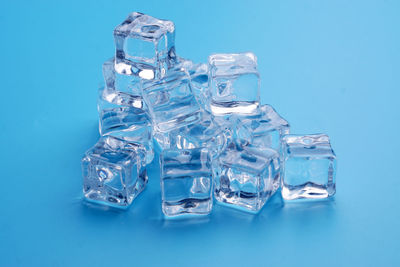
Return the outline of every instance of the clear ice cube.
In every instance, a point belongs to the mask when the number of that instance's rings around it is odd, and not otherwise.
[[[240,123],[238,131],[243,132],[249,131],[251,134],[251,144],[258,147],[263,148],[271,148],[279,152],[281,145],[281,138],[285,135],[289,134],[290,127],[287,121],[280,116],[271,105],[262,105],[260,108],[260,114],[252,116],[244,116],[240,117]]]
[[[208,69],[208,65],[203,63],[194,63],[193,61],[178,57],[177,63],[174,69],[177,71],[183,71],[187,73],[191,80],[192,89],[198,102],[203,109],[210,112],[210,105],[209,101],[211,97],[208,84],[209,82]]]
[[[269,148],[261,149],[250,146],[241,147],[231,143],[213,163],[214,183],[214,195],[217,201],[227,204],[231,206],[249,211],[256,212],[260,210],[266,202],[277,190],[280,184],[280,171],[279,156],[276,151]]]
[[[207,147],[211,153],[212,157],[216,157],[226,146],[227,140],[225,129],[220,125],[213,119],[212,115],[206,112],[202,112],[201,120],[199,122],[182,127],[178,129],[174,130],[169,133],[170,147],[180,149],[191,149],[196,148]]]
[[[336,156],[330,144],[329,137],[323,134],[316,134],[312,135],[288,135],[283,137],[282,144],[283,161],[282,172],[282,197],[288,200],[307,198],[312,199],[326,198],[335,194],[336,190],[335,182],[336,168]]]
[[[116,72],[114,66],[115,58],[108,59],[103,65],[103,75],[105,83],[105,88],[109,91],[121,92],[121,93],[129,95],[131,99],[135,99],[132,102],[132,106],[139,108],[143,108],[143,103],[141,95],[140,86],[140,78],[136,76],[123,74]]]
[[[134,107],[135,106],[131,104],[135,102],[136,97],[126,93],[115,91],[111,91],[107,89],[100,89],[99,92],[98,106],[99,120],[99,131],[102,136],[113,136],[124,140],[128,142],[137,143],[143,145],[146,150],[146,162],[149,163],[153,160],[154,156],[152,136],[152,125],[147,112],[142,109]]]
[[[90,149],[86,153],[82,160],[83,182],[83,191],[85,198],[89,201],[116,207],[125,208],[131,204],[134,198],[142,192],[148,182],[147,174],[143,158],[145,153],[144,148],[139,145],[132,144],[113,137],[108,136],[106,137],[101,137],[97,143]]]
[[[221,116],[214,116],[213,118],[224,130],[225,134],[227,138],[227,143],[234,143],[239,146],[246,146],[252,144],[252,140],[253,136],[250,128],[243,125],[241,117],[234,114],[229,115]]]
[[[197,122],[200,118],[200,107],[193,93],[189,76],[183,72],[174,72],[160,80],[143,82],[142,93],[155,128],[161,132],[166,132]]]
[[[138,12],[134,12],[129,15],[127,19],[115,28],[114,32],[114,36],[116,48],[116,55],[115,68],[119,73],[137,76],[144,79],[151,79],[163,77],[168,69],[174,65],[176,60],[174,40],[175,36],[175,27],[173,22],[159,19]]]
[[[197,148],[195,149],[171,150],[164,150],[160,156],[161,172],[162,211],[167,216],[174,216],[188,214],[210,214],[213,205],[212,192],[213,182],[211,167],[211,156],[207,149],[203,148]]]
[[[157,152],[160,153],[164,150],[173,148],[171,147],[170,132],[161,132],[156,129],[153,128],[153,135],[154,143],[155,147],[154,147]]]
[[[260,101],[260,81],[259,74],[257,70],[257,60],[255,55],[251,53],[242,53],[238,54],[214,54],[209,57],[209,67],[210,77],[209,84],[211,95],[211,111],[216,115],[222,115],[235,113],[238,114],[254,114],[259,112],[258,109]]]

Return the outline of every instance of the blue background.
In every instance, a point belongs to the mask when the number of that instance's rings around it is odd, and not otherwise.
[[[393,1],[192,1],[50,1],[4,1],[0,3],[1,42],[0,87],[0,166],[0,266],[150,266],[227,266],[231,265],[252,266],[304,265],[400,266],[400,214],[399,139],[400,59],[400,1]],[[273,105],[291,124],[293,133],[307,133],[324,132],[329,134],[338,157],[337,194],[334,200],[301,204],[283,203],[279,197],[274,197],[257,216],[217,206],[210,216],[195,220],[176,221],[164,220],[160,209],[159,174],[157,164],[150,165],[150,185],[127,212],[97,209],[82,204],[80,158],[98,139],[96,101],[97,89],[102,81],[101,64],[114,53],[112,31],[132,10],[175,21],[177,53],[181,56],[204,62],[210,53],[252,51],[257,55],[262,79],[262,101]]]

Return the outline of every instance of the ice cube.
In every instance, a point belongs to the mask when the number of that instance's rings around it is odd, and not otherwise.
[[[209,57],[209,67],[210,77],[209,84],[211,95],[211,110],[215,115],[236,114],[254,114],[259,112],[258,109],[260,101],[260,81],[259,74],[257,70],[257,61],[256,56],[252,53],[242,53],[238,54],[214,54]]]
[[[227,143],[234,143],[239,146],[244,146],[252,144],[253,140],[252,141],[253,136],[250,128],[245,126],[241,120],[241,117],[234,114],[229,115],[221,116],[214,116],[213,118],[224,130],[225,134],[227,138]]]
[[[153,128],[153,135],[154,143],[155,147],[154,147],[157,152],[160,153],[164,150],[169,149],[171,149],[171,143],[170,136],[170,132],[162,132],[158,131],[154,126]]]
[[[179,57],[178,56],[177,63],[174,70],[179,71],[183,71],[187,73],[190,78],[193,91],[198,102],[203,109],[211,113],[210,106],[210,102],[211,94],[210,96],[209,86],[208,65],[203,63],[194,63],[193,61]]]
[[[154,139],[157,145],[158,150],[161,151],[167,149],[189,149],[207,147],[211,154],[212,158],[215,158],[227,145],[229,138],[231,138],[231,132],[226,129],[223,125],[220,125],[210,113],[203,111],[201,114],[201,118],[198,122],[167,132],[160,132],[156,130],[154,132]]]
[[[189,125],[183,127],[176,130],[171,131],[170,136],[171,147],[174,147],[180,149],[188,149],[206,147],[208,148],[212,156],[215,157],[226,147],[227,143],[227,134],[224,127],[220,125],[213,119],[212,115],[206,112],[202,112],[202,117],[200,121],[196,123]]]
[[[311,135],[287,135],[283,137],[282,144],[283,159],[282,176],[282,194],[283,198],[289,200],[306,198],[313,199],[327,198],[335,194],[336,190],[335,182],[336,168],[336,156],[330,144],[329,137],[323,134],[315,134]]]
[[[281,143],[281,138],[285,135],[289,134],[290,127],[287,121],[280,116],[271,105],[262,105],[260,108],[260,114],[252,116],[240,116],[240,123],[237,130],[242,132],[247,130],[251,133],[252,137],[250,142],[254,146],[262,148],[271,148],[277,151],[281,150],[280,149]]]
[[[152,125],[149,116],[145,110],[133,106],[137,98],[129,94],[106,89],[100,89],[99,92],[98,106],[99,120],[99,131],[102,136],[113,136],[129,142],[137,143],[143,145],[146,150],[146,162],[149,163],[153,160],[154,156],[152,136]]]
[[[253,212],[259,211],[270,197],[276,192],[279,187],[280,181],[280,173],[279,156],[276,151],[269,148],[261,149],[250,146],[241,147],[231,143],[213,163],[213,170],[215,182],[214,196],[219,203],[224,203],[237,208]]]
[[[116,72],[114,66],[115,58],[108,59],[103,65],[103,73],[105,84],[105,88],[109,91],[121,92],[130,96],[136,100],[132,102],[132,106],[139,108],[143,108],[143,102],[141,97],[140,84],[140,78],[136,76],[123,74]]]
[[[129,15],[127,19],[115,28],[114,32],[114,36],[116,48],[116,55],[115,68],[119,73],[137,76],[144,79],[149,79],[160,78],[164,76],[168,68],[172,67],[175,63],[175,47],[174,43],[175,33],[175,27],[173,22],[159,19],[138,12],[134,12]]]
[[[131,144],[119,139],[109,136],[105,137],[101,137],[97,143],[90,149],[86,153],[82,160],[83,182],[83,191],[85,198],[89,201],[116,207],[125,208],[131,204],[134,198],[142,192],[146,185],[148,180],[144,160],[144,148],[139,145]]]
[[[211,159],[210,154],[206,148],[197,148],[195,149],[171,150],[165,150],[160,154],[161,174],[162,210],[166,216],[174,216],[186,214],[206,214],[210,213],[213,205],[212,192],[213,182],[211,167]]]
[[[193,93],[189,76],[184,72],[174,72],[160,80],[148,81],[143,82],[142,93],[155,128],[161,132],[166,132],[197,122],[200,118],[200,107]]]

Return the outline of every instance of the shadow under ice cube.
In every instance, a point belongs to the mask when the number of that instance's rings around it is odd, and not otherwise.
[[[282,177],[282,197],[288,200],[307,198],[310,199],[317,199],[326,198],[335,194],[336,190],[335,182],[336,168],[336,156],[330,144],[329,136],[321,134],[314,135],[288,135],[283,138],[282,145],[283,160]]]
[[[237,114],[251,114],[258,113],[258,109],[260,101],[260,78],[257,69],[257,60],[255,55],[251,53],[243,53],[239,54],[214,54],[209,57],[209,65],[210,77],[209,84],[211,95],[211,102],[210,107],[214,115]]]
[[[169,150],[164,150],[160,156],[161,172],[162,211],[167,216],[174,216],[186,214],[210,214],[213,202],[212,197],[212,187],[213,187],[211,167],[211,158],[207,149],[203,148],[197,149]]]
[[[174,42],[175,34],[175,27],[173,22],[159,19],[138,12],[134,12],[129,15],[127,19],[115,28],[114,32],[114,36],[116,48],[116,55],[115,68],[117,72],[130,75],[135,75],[144,79],[149,79],[160,78],[164,76],[168,68],[174,65],[176,59]]]
[[[88,150],[82,160],[83,182],[83,192],[86,199],[93,202],[121,208],[125,208],[130,205],[134,198],[138,196],[143,190],[148,181],[147,174],[144,162],[144,150],[141,146],[133,145],[112,137],[101,137],[94,147]]]
[[[259,211],[270,197],[274,194],[279,187],[280,183],[280,173],[279,156],[276,151],[268,148],[262,149],[249,146],[241,147],[231,143],[222,153],[217,160],[213,162],[213,171],[215,179],[215,184],[214,195],[217,201],[232,205],[232,207],[241,208],[255,212]]]

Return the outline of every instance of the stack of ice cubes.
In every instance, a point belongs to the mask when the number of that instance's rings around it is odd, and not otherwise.
[[[289,123],[280,116],[272,106],[260,103],[260,77],[257,67],[257,58],[253,53],[215,54],[209,56],[208,64],[196,63],[178,56],[175,50],[175,26],[173,22],[159,19],[134,11],[114,31],[116,50],[115,56],[104,63],[103,70],[105,85],[99,92],[98,104],[100,140],[86,153],[82,161],[84,182],[83,190],[86,200],[120,208],[128,207],[147,185],[147,167],[153,160],[155,154],[159,155],[162,202],[162,211],[167,216],[190,214],[208,214],[212,211],[214,200],[218,203],[257,213],[276,192],[280,192],[285,200],[326,198],[335,194],[336,161],[328,136],[322,134],[302,135],[291,135]]]

